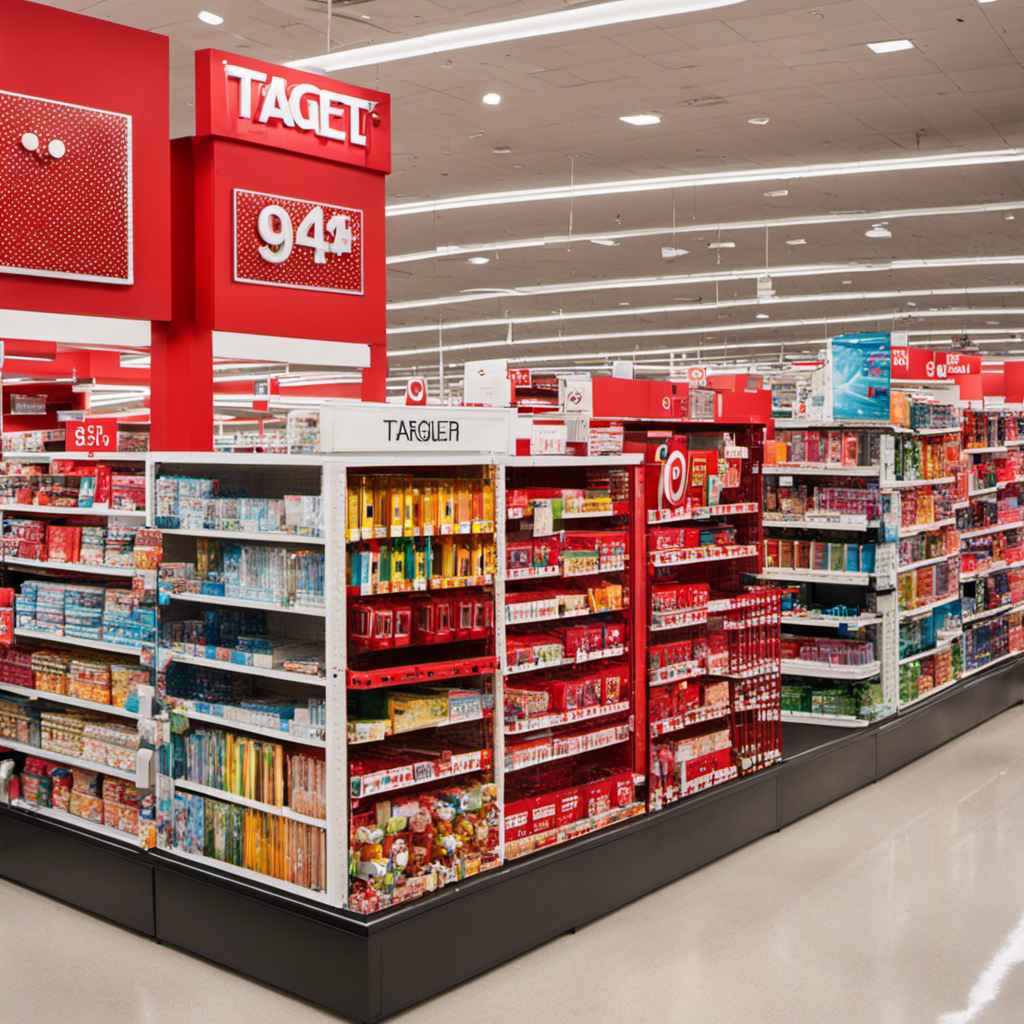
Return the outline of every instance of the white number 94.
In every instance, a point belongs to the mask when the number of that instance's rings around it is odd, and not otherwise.
[[[352,230],[349,214],[337,214],[328,221],[325,232],[332,236],[329,243],[325,237],[324,212],[322,207],[316,206],[306,215],[294,231],[291,217],[281,205],[269,205],[260,210],[257,221],[258,234],[265,244],[258,251],[263,260],[269,263],[283,263],[289,258],[296,244],[314,250],[314,262],[321,264],[326,262],[327,253],[345,254],[352,252]]]

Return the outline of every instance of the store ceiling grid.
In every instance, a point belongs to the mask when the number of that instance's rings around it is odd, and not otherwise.
[[[389,205],[494,192],[655,177],[1008,150],[1024,145],[1020,96],[1024,78],[1024,9],[1008,0],[846,0],[809,4],[799,0],[747,0],[715,9],[488,45],[335,72],[338,79],[387,91],[394,96],[394,172],[389,180]],[[936,215],[935,209],[1019,202],[1024,165],[1017,162],[723,184],[496,205],[388,217],[390,328],[578,312],[688,305],[700,308],[569,322],[513,323],[516,357],[556,367],[556,358],[635,349],[710,355],[737,359],[776,358],[783,340],[788,354],[814,351],[828,334],[878,328],[931,332],[910,338],[940,347],[963,329],[977,330],[987,352],[1024,350],[1005,332],[1024,327],[1018,268],[1009,262],[958,263],[964,259],[1024,257],[1019,229],[1024,210],[986,209]],[[213,46],[280,63],[326,53],[327,4],[321,0],[206,0],[225,22],[215,27],[198,20],[196,3],[154,5],[143,0],[61,0],[53,5],[165,33],[171,38],[171,135],[192,132],[193,50]],[[333,2],[332,53],[433,32],[570,9],[558,0],[366,0]],[[436,363],[437,333],[391,337],[393,375]],[[586,240],[478,252],[488,264],[470,264],[467,253],[430,250],[569,236],[573,236],[661,230],[603,245]],[[506,323],[453,330],[444,345],[505,341]],[[783,303],[720,305],[755,298],[755,276],[765,269],[767,220],[767,265]],[[452,351],[452,363],[507,353],[493,346]],[[877,55],[866,44],[906,37],[915,48]],[[821,224],[785,222],[852,211],[857,219]],[[892,232],[890,240],[864,237],[876,213]],[[662,123],[634,128],[618,118],[649,111]],[[908,293],[959,288],[989,290],[958,297]],[[787,270],[824,264],[835,269],[788,277]],[[594,339],[594,333],[656,332],[614,339]],[[893,259],[924,261],[907,269],[888,266]],[[480,102],[488,91],[501,94],[497,107]],[[658,331],[687,328],[698,333],[658,336]],[[663,246],[689,251],[666,259]],[[433,258],[394,260],[417,252]],[[541,285],[541,295],[516,292]],[[714,279],[744,271],[740,280]]]

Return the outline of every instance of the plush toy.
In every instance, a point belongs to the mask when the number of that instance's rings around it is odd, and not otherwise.
[[[391,845],[390,856],[395,872],[404,872],[409,864],[410,852],[405,839],[400,836],[395,838]]]

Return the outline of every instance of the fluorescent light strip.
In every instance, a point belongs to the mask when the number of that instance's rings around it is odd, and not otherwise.
[[[575,6],[571,9],[441,32],[291,61],[286,66],[317,72],[328,72],[379,64],[497,43],[558,33],[575,32],[611,25],[709,10],[735,5],[744,0],[613,0],[584,7]]]
[[[611,351],[580,353],[580,359],[609,358],[627,358],[640,362],[647,358],[698,353],[701,363],[712,358],[711,352],[737,353],[749,349],[777,349],[795,347],[803,349],[819,349],[825,346],[828,338],[819,339],[748,342],[743,341],[693,344],[683,347],[652,349],[639,353],[633,348]],[[514,363],[537,364],[571,360],[571,353],[557,353],[548,355],[532,355],[510,356],[507,362]],[[930,336],[936,331],[908,331],[908,336]],[[997,339],[988,340],[980,339],[979,344],[997,344]],[[452,373],[457,372],[457,366],[452,364]]]
[[[795,165],[786,167],[713,172],[577,184],[449,197],[442,199],[393,204],[386,209],[388,217],[551,200],[707,186],[796,180],[869,173],[879,173],[998,164],[1024,161],[1024,148],[1009,148],[1000,150],[977,151],[820,164]]]
[[[490,300],[510,295],[516,296],[556,295],[628,288],[661,287],[757,279],[765,274],[763,267],[731,271],[715,271],[693,274],[653,276],[638,278],[608,279],[585,282],[572,282],[504,289],[387,304],[388,311],[431,308]],[[770,275],[775,279],[833,274],[884,272],[903,270],[997,266],[1024,264],[1024,255],[897,259],[865,263],[825,263],[773,268]]]
[[[563,334],[525,339],[515,343],[515,348],[555,344],[566,344],[585,342],[602,342],[613,339],[694,336],[750,331],[777,330],[794,327],[839,325],[882,321],[887,323],[893,319],[891,311],[843,316],[781,320],[772,321],[771,325],[760,322],[728,324],[716,324],[678,328],[651,328],[643,330],[569,335]],[[507,338],[496,340],[426,347],[402,352],[389,352],[389,358],[418,357],[441,353],[447,354],[471,350],[509,347]],[[949,317],[962,321],[965,317],[978,315],[991,316],[993,310],[911,310],[900,313],[899,320],[933,319]],[[1023,309],[999,309],[999,313],[1024,315]]]
[[[751,307],[763,308],[784,304],[894,300],[904,301],[909,297],[962,297],[1024,293],[1024,285],[1005,285],[934,289],[919,289],[780,295],[764,300],[752,298],[711,302],[671,304],[667,305],[618,307],[520,317],[509,317],[445,322],[442,326],[444,335],[460,329],[486,328],[491,329],[501,327],[617,317],[635,317],[648,315],[687,312],[704,312],[727,309]],[[388,328],[388,337],[412,334],[437,334],[438,323]],[[418,350],[416,349],[395,349],[389,347],[389,356]]]
[[[387,257],[387,265],[392,265],[483,252],[516,250],[587,241],[601,244],[610,241],[720,231],[728,233],[744,230],[764,230],[768,228],[813,226],[818,225],[871,222],[906,218],[1003,212],[1024,209],[1024,201],[1014,202],[908,209],[779,218],[747,221],[689,224],[672,227],[554,236],[539,238],[459,245],[439,246],[432,250],[399,254]]]

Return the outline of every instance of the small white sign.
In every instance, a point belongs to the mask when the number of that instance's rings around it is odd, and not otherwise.
[[[373,452],[379,455],[415,451],[441,453],[473,452],[512,453],[513,417],[511,410],[452,407],[424,407],[356,402],[346,403],[325,403],[321,408],[320,450],[326,452]]]

